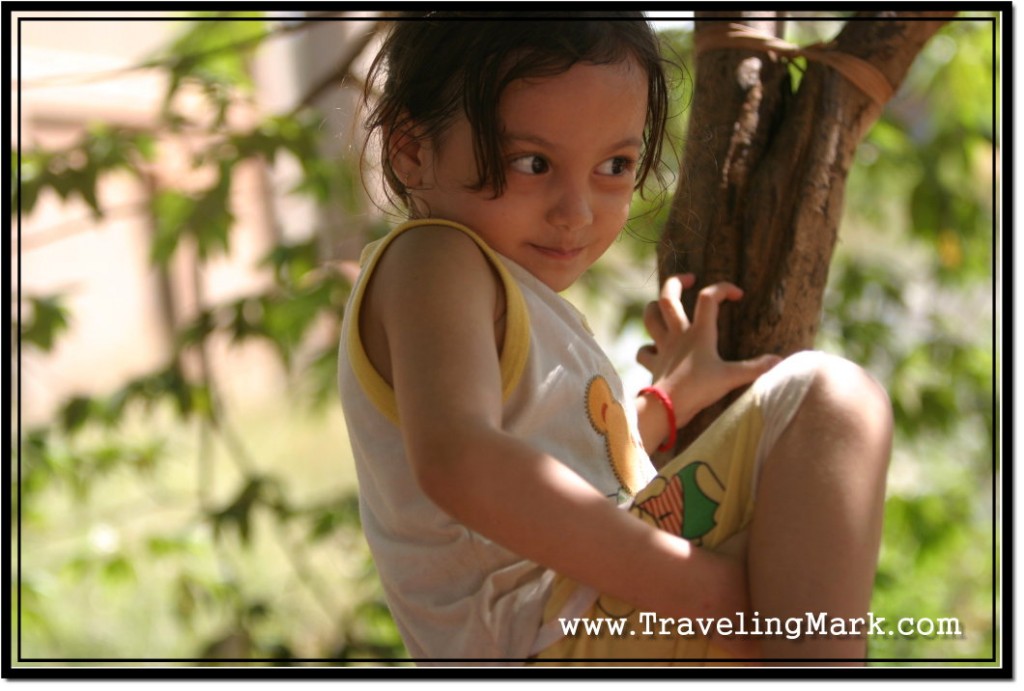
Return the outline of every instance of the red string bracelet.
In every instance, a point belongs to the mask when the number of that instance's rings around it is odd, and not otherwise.
[[[669,437],[664,443],[657,447],[657,451],[662,452],[674,450],[677,438],[677,429],[675,412],[673,403],[671,399],[664,391],[657,387],[653,386],[649,386],[639,390],[639,395],[650,394],[654,395],[662,404],[666,411],[670,430]]]

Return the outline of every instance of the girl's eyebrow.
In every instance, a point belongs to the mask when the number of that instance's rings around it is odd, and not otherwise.
[[[503,134],[501,138],[506,142],[523,142],[535,144],[543,148],[552,149],[558,149],[560,146],[538,135],[528,134],[521,134],[512,132]],[[638,149],[642,148],[643,144],[641,138],[633,136],[619,141],[608,147],[609,150],[614,150],[622,148],[633,147]]]

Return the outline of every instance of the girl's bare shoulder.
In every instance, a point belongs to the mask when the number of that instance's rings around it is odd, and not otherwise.
[[[379,293],[409,299],[409,290],[426,299],[431,292],[447,293],[471,290],[493,294],[497,289],[494,271],[483,251],[472,238],[460,230],[442,225],[432,226],[426,225],[406,231],[393,240],[378,263],[374,277]]]

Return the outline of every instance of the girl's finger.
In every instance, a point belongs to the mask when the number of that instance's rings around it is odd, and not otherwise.
[[[719,282],[703,288],[699,293],[694,316],[694,327],[699,331],[707,329],[709,334],[717,339],[717,321],[720,304],[726,300],[738,300],[742,298],[743,290],[731,283],[725,282]]]
[[[652,301],[647,304],[644,310],[643,317],[643,323],[648,333],[656,343],[661,342],[664,338],[667,332],[667,328],[661,310],[657,301]]]
[[[649,344],[643,346],[638,350],[636,358],[637,362],[647,370],[653,374],[654,360],[657,354],[657,350],[656,346]]]
[[[689,328],[690,322],[683,308],[681,300],[682,291],[686,288],[693,285],[695,278],[694,274],[671,275],[663,284],[659,297],[658,304],[667,327],[683,330]]]
[[[734,388],[750,383],[769,370],[782,360],[780,356],[772,354],[768,354],[745,360],[728,363],[731,380]]]

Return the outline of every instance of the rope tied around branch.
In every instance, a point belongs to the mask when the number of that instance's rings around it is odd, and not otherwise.
[[[893,87],[887,78],[875,67],[863,59],[837,49],[832,42],[824,42],[801,46],[786,41],[778,37],[742,24],[728,23],[724,24],[711,24],[695,32],[695,51],[698,56],[706,51],[725,49],[743,49],[767,53],[771,59],[800,57],[826,65],[834,69],[880,106],[884,106],[893,95]]]

